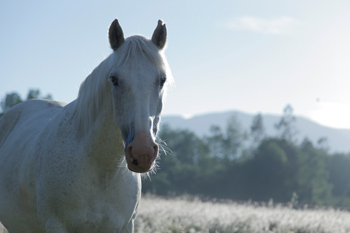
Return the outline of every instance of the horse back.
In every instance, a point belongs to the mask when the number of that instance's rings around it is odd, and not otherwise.
[[[21,114],[20,111],[12,110],[11,110],[5,114],[1,119],[0,117],[0,149],[7,137],[10,133],[19,119]]]
[[[61,108],[66,104],[60,102],[45,100],[29,100],[16,105],[3,115],[0,119],[0,148],[4,145],[6,140],[11,136],[16,136],[11,134],[16,131],[25,131],[29,128],[32,128],[33,133],[40,133],[37,131],[44,127],[44,122],[53,117],[53,115]],[[19,138],[24,136],[23,134],[18,136]]]

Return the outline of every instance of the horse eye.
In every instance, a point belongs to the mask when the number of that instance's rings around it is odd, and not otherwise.
[[[110,78],[110,79],[114,86],[118,86],[119,85],[118,78],[116,75],[112,75]]]
[[[160,86],[163,87],[166,81],[166,77],[164,76],[162,76],[160,82]]]

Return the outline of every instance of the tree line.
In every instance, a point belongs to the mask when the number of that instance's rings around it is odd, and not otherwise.
[[[167,125],[163,126],[160,135],[165,153],[161,156],[156,174],[143,181],[143,192],[149,192],[160,195],[180,195],[184,194],[199,195],[206,197],[240,200],[267,201],[272,199],[276,202],[297,202],[305,204],[350,206],[350,154],[342,153],[333,154],[328,151],[326,138],[321,136],[316,145],[306,138],[300,143],[295,138],[297,131],[294,125],[296,120],[293,114],[293,106],[287,105],[279,122],[274,125],[279,135],[275,137],[265,136],[262,114],[257,114],[253,120],[249,132],[244,132],[239,123],[234,117],[229,120],[225,129],[212,125],[209,135],[201,137],[186,129],[173,129]]]
[[[17,104],[22,102],[26,100],[35,99],[47,99],[51,100],[53,99],[51,94],[48,94],[45,96],[42,95],[39,89],[30,89],[27,94],[26,99],[24,99],[16,92],[12,92],[6,95],[0,102],[0,106],[2,111],[0,113],[0,118],[5,113],[12,107]]]
[[[293,114],[293,109],[291,105],[287,105],[279,122],[274,124],[279,136],[272,137],[266,136],[262,114],[257,114],[254,118],[248,132],[243,131],[239,122],[233,117],[228,120],[226,127],[223,129],[215,125],[211,126],[209,134],[201,137],[186,129],[174,129],[167,125],[163,125],[159,135],[159,141],[161,153],[156,173],[143,180],[143,192],[161,195],[179,195],[188,194],[214,198],[221,198],[239,200],[268,201],[272,199],[276,202],[287,202],[291,201],[308,204],[350,206],[350,153],[330,153],[327,147],[327,138],[321,137],[316,144],[305,138],[301,143],[296,140],[295,118]],[[14,105],[24,100],[14,92],[7,95],[0,103],[1,109],[0,117]],[[28,92],[27,99],[43,98],[52,99],[51,95],[42,96],[39,90],[33,89]]]

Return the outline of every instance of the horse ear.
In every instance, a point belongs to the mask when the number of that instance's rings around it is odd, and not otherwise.
[[[120,47],[124,42],[124,34],[120,25],[119,24],[118,19],[115,19],[112,23],[109,28],[109,40],[111,47],[114,51]]]
[[[161,20],[160,21],[159,19],[158,24],[152,36],[152,41],[159,49],[163,49],[165,46],[167,39],[167,31],[165,23]]]

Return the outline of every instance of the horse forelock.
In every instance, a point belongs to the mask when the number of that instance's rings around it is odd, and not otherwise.
[[[117,60],[116,62],[118,67],[122,67],[131,61],[137,61],[138,59],[142,59],[146,58],[150,60],[157,68],[166,72],[168,71],[168,66],[162,50],[160,50],[148,39],[144,37],[139,35],[135,35],[130,37],[126,39],[123,45],[115,51],[114,55]]]
[[[164,54],[163,55],[163,50],[159,50],[150,40],[142,36],[137,35],[127,38],[121,46],[95,68],[92,72],[82,83],[80,87],[78,97],[76,101],[76,107],[73,116],[77,119],[78,135],[84,135],[88,131],[92,123],[95,121],[102,106],[112,99],[111,90],[111,86],[109,80],[109,76],[118,69],[122,69],[130,62],[137,62],[138,59],[148,59],[160,70],[166,74],[167,78],[167,85],[173,83],[173,78],[168,64]]]

